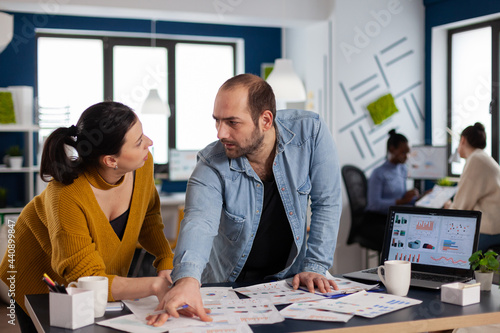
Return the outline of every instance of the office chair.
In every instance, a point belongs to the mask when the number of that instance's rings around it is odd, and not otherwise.
[[[367,204],[367,180],[363,171],[355,166],[351,165],[346,165],[342,167],[341,173],[346,187],[351,213],[351,225],[347,242],[347,244],[351,244],[358,243],[360,246],[377,252],[377,258],[380,251],[382,240],[372,236],[373,235],[364,224],[365,222],[365,208]],[[367,250],[366,264],[367,266],[370,256]]]

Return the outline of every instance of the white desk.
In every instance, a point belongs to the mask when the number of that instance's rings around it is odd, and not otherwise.
[[[176,238],[177,232],[178,210],[179,206],[184,205],[185,201],[185,197],[186,193],[182,192],[183,193],[175,193],[169,194],[161,193],[160,195],[161,213],[164,225],[164,233],[167,239],[172,240]]]

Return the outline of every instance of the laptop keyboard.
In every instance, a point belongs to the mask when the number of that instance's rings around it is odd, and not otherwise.
[[[458,277],[447,276],[428,274],[416,272],[411,272],[411,278],[414,279],[432,281],[447,283],[450,282],[454,282],[462,279]],[[369,269],[363,270],[364,273],[377,274],[378,268],[373,268]]]

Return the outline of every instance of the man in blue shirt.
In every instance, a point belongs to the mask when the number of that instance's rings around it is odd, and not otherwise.
[[[176,247],[172,277],[174,285],[158,306],[169,314],[162,314],[155,324],[160,326],[169,315],[178,316],[177,307],[187,306],[184,312],[198,316],[203,320],[211,320],[204,311],[199,290],[200,283],[244,281],[255,281],[293,277],[294,289],[303,284],[312,292],[315,286],[324,292],[336,287],[334,281],[326,279],[325,273],[332,266],[341,210],[341,190],[339,165],[335,145],[326,125],[316,113],[296,110],[276,111],[274,95],[270,86],[261,77],[243,73],[224,82],[216,97],[213,114],[219,139],[198,153],[198,163],[189,180],[186,195],[185,215]],[[307,210],[311,198],[311,220],[309,233],[307,233]]]

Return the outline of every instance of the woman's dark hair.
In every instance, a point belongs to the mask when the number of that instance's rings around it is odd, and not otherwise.
[[[258,120],[263,111],[270,110],[273,116],[273,123],[275,122],[276,114],[276,104],[274,92],[269,84],[259,76],[248,74],[240,74],[229,79],[221,86],[220,90],[228,90],[242,86],[248,88],[248,106],[250,110],[252,119],[257,127],[258,124]]]
[[[95,167],[99,165],[99,157],[105,155],[118,155],[124,142],[126,133],[137,122],[137,116],[129,107],[117,102],[102,102],[91,106],[84,111],[75,126],[61,127],[52,132],[46,140],[43,149],[40,167],[40,177],[45,181],[53,179],[67,185],[72,183],[79,175],[90,167]],[[74,148],[79,156],[68,156],[66,145]]]
[[[390,147],[397,148],[402,143],[408,143],[408,139],[403,135],[398,133],[397,134],[395,129],[391,129],[388,133],[389,134],[389,138],[387,141],[387,152],[391,151],[390,150]]]
[[[470,146],[474,148],[484,149],[486,146],[486,136],[485,129],[484,125],[478,122],[476,122],[473,126],[469,126],[464,129],[461,134],[462,137],[465,137]]]

